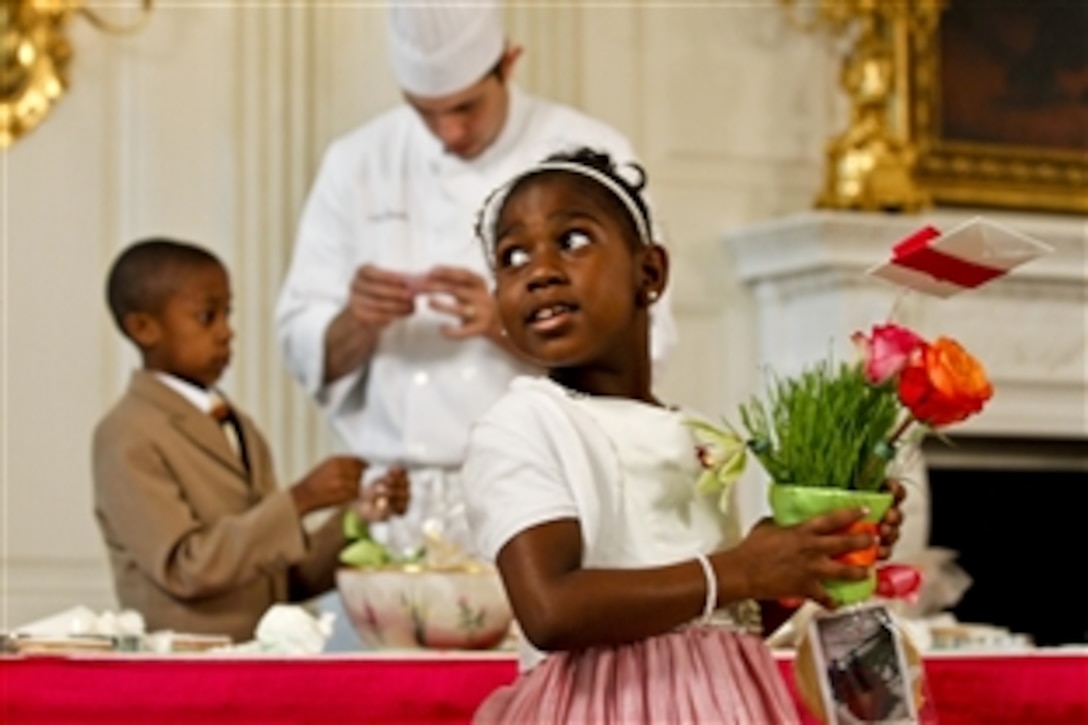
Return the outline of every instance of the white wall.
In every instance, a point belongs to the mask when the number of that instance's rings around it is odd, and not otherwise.
[[[146,29],[131,37],[104,36],[76,17],[71,26],[74,54],[71,89],[43,125],[0,157],[3,201],[0,354],[0,630],[80,602],[99,609],[114,606],[105,557],[91,511],[89,440],[94,423],[121,392],[135,357],[109,323],[103,299],[104,275],[116,252],[136,237],[158,233],[195,240],[216,250],[231,268],[236,297],[237,349],[225,386],[255,414],[276,446],[280,476],[289,481],[335,445],[281,365],[272,334],[271,305],[291,248],[295,219],[321,150],[330,138],[397,100],[386,65],[381,8],[297,2],[296,7],[194,3],[159,7]],[[628,132],[643,153],[661,220],[670,234],[681,345],[662,389],[670,400],[725,411],[751,390],[756,372],[752,307],[720,239],[728,229],[808,208],[819,181],[823,142],[836,128],[842,105],[835,87],[837,64],[825,44],[788,27],[776,3],[664,3],[508,8],[512,37],[528,46],[518,77],[526,87],[582,107]]]

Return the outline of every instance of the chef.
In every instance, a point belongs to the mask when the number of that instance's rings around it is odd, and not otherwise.
[[[457,477],[471,423],[496,400],[513,376],[533,371],[507,350],[490,292],[490,271],[474,231],[475,217],[487,194],[515,174],[555,151],[585,144],[605,150],[618,160],[636,160],[630,142],[613,128],[578,111],[526,94],[511,79],[522,48],[507,42],[498,5],[391,2],[388,19],[391,66],[405,101],[333,142],[326,151],[302,213],[291,263],[274,312],[278,337],[288,368],[320,407],[329,423],[353,453],[371,462],[370,476],[396,464],[408,468],[413,502],[408,514],[375,535],[400,548],[416,546],[425,531],[468,546]],[[675,343],[675,329],[666,298],[653,307],[655,360],[660,362]]]

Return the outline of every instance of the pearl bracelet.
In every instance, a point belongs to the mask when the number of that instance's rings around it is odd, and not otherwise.
[[[701,623],[708,624],[717,608],[718,590],[718,583],[716,574],[706,555],[700,553],[695,556],[696,560],[700,565],[706,581],[706,597],[701,620]]]

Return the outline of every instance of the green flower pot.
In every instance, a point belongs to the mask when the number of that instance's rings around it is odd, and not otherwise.
[[[799,524],[815,516],[850,507],[867,507],[869,512],[864,521],[878,524],[893,504],[893,495],[888,492],[859,491],[836,488],[803,486],[775,483],[770,486],[769,494],[770,504],[775,522],[784,526]],[[862,602],[874,594],[876,587],[875,571],[871,571],[867,579],[859,581],[825,581],[825,586],[833,600],[840,605]]]

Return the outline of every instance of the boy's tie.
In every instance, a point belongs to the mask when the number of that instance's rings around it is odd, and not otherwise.
[[[224,399],[213,393],[211,397],[212,405],[209,414],[218,422],[232,449],[237,455],[240,451],[240,444],[238,431],[232,417],[230,408]]]

